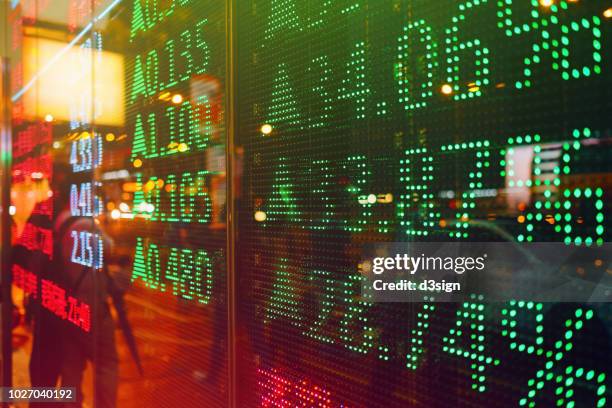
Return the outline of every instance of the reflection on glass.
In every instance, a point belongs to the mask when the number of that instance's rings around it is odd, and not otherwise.
[[[505,242],[519,248],[523,243],[556,242],[566,246],[600,249],[609,240],[612,142],[610,120],[610,8],[597,1],[397,0],[234,0],[16,0],[6,2],[7,48],[11,60],[12,166],[11,171],[12,295],[15,311],[13,384],[19,386],[71,386],[77,389],[78,407],[226,407],[232,382],[237,384],[237,407],[295,407],[604,406],[610,403],[610,333],[612,322],[609,303],[544,303],[525,298],[497,304],[474,292],[462,303],[437,303],[433,296],[411,304],[375,302],[360,290],[364,275],[357,267],[363,244],[374,242]],[[590,277],[575,267],[566,274],[579,282]],[[594,267],[609,281],[610,266],[596,261]],[[235,118],[235,134],[226,134],[226,118]],[[226,68],[234,66],[236,83],[229,87]],[[235,13],[229,31],[226,10],[230,5]],[[237,256],[229,262],[228,245]],[[236,41],[228,51],[227,35]]]
[[[19,339],[13,354],[15,386],[71,386],[77,388],[77,402],[85,406],[202,406],[201,401],[209,401],[209,406],[221,406],[226,402],[225,213],[225,132],[224,119],[225,25],[224,10],[212,2],[74,1],[19,1],[9,6],[13,61],[13,183],[11,197],[13,220],[13,300],[23,319],[14,332]]]

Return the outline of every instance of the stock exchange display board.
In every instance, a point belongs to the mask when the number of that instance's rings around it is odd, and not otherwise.
[[[362,292],[363,270],[358,269],[364,245],[375,243],[506,243],[515,247],[544,242],[575,248],[603,248],[611,236],[612,141],[611,2],[602,0],[180,0],[28,0],[7,2],[13,125],[11,206],[13,254],[11,272],[16,313],[12,381],[15,386],[75,386],[78,402],[97,407],[224,407],[235,401],[235,407],[603,407],[610,404],[612,309],[609,301],[545,302],[525,296],[495,302],[476,290],[461,302],[441,302],[432,295],[411,303],[375,302]],[[588,281],[589,274],[577,267],[566,272],[571,280]],[[600,260],[593,267],[610,277],[611,266]]]
[[[360,245],[370,242],[555,242],[595,247],[609,241],[611,141],[610,4],[604,1],[486,0],[452,1],[329,1],[238,1],[238,140],[245,152],[237,247],[241,280],[240,317],[249,329],[252,350],[242,362],[256,376],[256,402],[264,406],[388,407],[511,406],[605,406],[609,401],[611,311],[608,303],[544,303],[522,298],[494,304],[478,293],[462,303],[375,303],[362,296],[358,268]]]

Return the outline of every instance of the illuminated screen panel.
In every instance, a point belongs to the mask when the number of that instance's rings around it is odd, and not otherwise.
[[[538,303],[529,298],[491,304],[478,293],[465,303],[373,303],[360,296],[360,276],[355,268],[362,243],[387,241],[510,242],[555,242],[591,247],[610,240],[611,106],[610,13],[605,2],[567,1],[366,1],[334,1],[256,0],[238,3],[238,143],[245,150],[238,232],[240,321],[248,334],[239,342],[240,372],[251,388],[240,406],[400,407],[497,406],[606,406],[610,400],[610,340],[612,317],[609,304]]]
[[[212,1],[104,1],[46,1],[24,10],[25,15],[14,29],[23,36],[15,39],[21,58],[13,88],[14,114],[12,206],[14,249],[13,281],[14,299],[24,317],[17,330],[24,341],[14,351],[14,384],[24,386],[76,386],[78,400],[89,406],[151,406],[182,407],[223,406],[227,400],[226,298],[225,294],[226,200],[224,103],[225,47],[225,10]],[[38,19],[31,16],[32,9],[38,10]]]
[[[24,17],[27,12],[18,2],[9,5],[11,11],[11,52],[15,61],[11,91],[13,103],[12,115],[13,123],[11,205],[12,225],[3,228],[12,227],[12,263],[13,301],[20,318],[15,320],[13,356],[13,385],[25,387],[55,386],[60,376],[66,384],[80,384],[87,393],[80,393],[79,399],[90,405],[93,400],[93,382],[85,370],[85,360],[95,360],[91,351],[104,304],[96,300],[97,272],[103,269],[103,249],[91,217],[78,217],[79,202],[72,199],[74,186],[91,185],[91,171],[99,162],[102,152],[94,143],[90,122],[73,125],[72,118],[91,118],[91,56],[93,52],[90,38],[84,34],[82,41],[70,48],[64,36],[38,31],[38,25],[44,23],[33,17]],[[90,198],[83,187],[81,202],[87,207]],[[80,147],[80,168],[76,159],[76,146]],[[69,78],[55,78],[63,72],[70,73]],[[40,11],[45,10],[50,4],[39,4]],[[115,333],[106,330],[107,339]],[[113,359],[108,359],[109,366],[113,366]]]
[[[157,2],[129,0],[98,24],[104,50],[124,55],[125,98],[120,102],[125,108],[126,127],[97,126],[105,145],[104,163],[94,177],[99,194],[103,199],[100,220],[114,243],[105,262],[123,271],[129,287],[125,300],[142,362],[143,376],[136,384],[120,383],[119,388],[119,406],[222,406],[227,402],[225,274],[225,127],[224,123],[225,29],[225,10],[212,1],[177,1]],[[138,377],[128,351],[124,348],[126,372]]]

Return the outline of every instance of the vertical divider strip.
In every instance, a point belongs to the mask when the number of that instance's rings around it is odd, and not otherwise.
[[[236,338],[237,304],[237,284],[235,255],[236,239],[235,223],[236,217],[234,195],[236,184],[234,178],[234,169],[235,139],[237,126],[235,85],[236,75],[235,58],[236,49],[235,45],[236,33],[235,13],[236,7],[235,0],[226,0],[226,75],[225,86],[226,140],[226,189],[227,193],[226,200],[226,237],[227,309],[228,316],[227,325],[227,346],[228,368],[227,372],[228,386],[228,408],[237,408],[237,386]]]

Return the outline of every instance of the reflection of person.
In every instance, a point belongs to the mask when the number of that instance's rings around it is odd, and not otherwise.
[[[72,217],[68,200],[70,184],[58,182],[56,194],[56,217],[54,225],[55,245],[54,274],[70,295],[89,305],[91,314],[91,330],[87,332],[69,322],[64,325],[62,340],[62,362],[60,371],[62,387],[76,387],[77,406],[81,406],[83,401],[82,384],[84,371],[88,362],[92,363],[94,370],[94,403],[97,408],[115,407],[116,401],[118,378],[118,358],[115,340],[115,323],[110,313],[109,294],[110,279],[105,271],[77,264],[72,261],[73,231],[91,233],[103,236],[92,218]],[[96,238],[92,238],[92,247],[96,246]],[[56,170],[56,179],[61,179],[61,175]]]
[[[118,361],[114,338],[115,326],[108,307],[108,275],[71,262],[73,244],[72,231],[96,232],[92,219],[72,217],[69,204],[70,184],[67,178],[71,170],[56,163],[54,167],[53,194],[47,177],[26,179],[12,187],[12,204],[16,210],[13,218],[15,235],[13,262],[23,272],[35,277],[35,282],[25,290],[26,318],[33,326],[32,350],[29,363],[30,381],[32,387],[56,387],[59,381],[64,387],[75,387],[78,406],[82,403],[81,385],[87,361],[93,363],[95,374],[95,403],[97,407],[115,407],[117,388]],[[43,305],[42,279],[52,281],[60,291],[66,291],[62,298],[70,296],[90,306],[91,329],[89,333],[65,320],[70,312],[68,305],[58,305],[56,312],[65,316],[58,316]],[[52,232],[53,246],[32,249],[30,230]],[[55,207],[55,222],[51,222],[52,208]],[[30,403],[31,407],[43,406],[39,403]]]
[[[81,328],[71,325],[65,328],[65,337],[62,342],[65,351],[61,368],[61,386],[66,387],[75,387],[78,405],[82,403],[83,396],[81,390],[83,375],[87,362],[93,363],[94,373],[94,398],[96,407],[115,407],[116,401],[118,374],[118,358],[115,340],[115,323],[110,312],[108,285],[106,273],[82,266],[70,262],[70,258],[62,254],[64,278],[68,288],[72,291],[73,296],[90,305],[92,323],[90,333],[84,332]],[[90,219],[64,219],[64,225],[59,227],[62,234],[59,238],[61,243],[62,250],[71,249],[71,231],[92,231]]]
[[[58,352],[61,344],[61,321],[49,311],[41,306],[39,300],[41,295],[40,280],[48,277],[52,272],[51,250],[32,241],[34,233],[39,234],[51,233],[51,192],[48,176],[40,172],[32,172],[13,184],[11,191],[11,203],[15,211],[13,215],[13,235],[14,245],[12,258],[14,270],[19,270],[28,276],[27,291],[24,287],[24,304],[26,311],[26,321],[32,324],[32,348],[29,364],[30,383],[32,387],[56,387],[59,375],[62,355]],[[31,403],[30,407],[38,407],[41,403]]]

